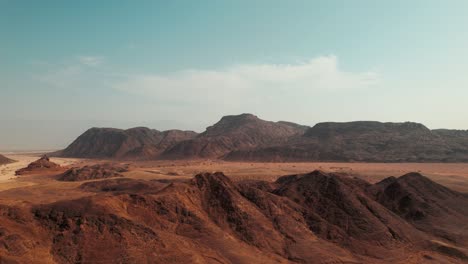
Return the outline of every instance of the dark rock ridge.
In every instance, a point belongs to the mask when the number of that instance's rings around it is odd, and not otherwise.
[[[208,127],[205,132],[201,133],[194,139],[183,141],[168,149],[161,156],[166,159],[201,158],[221,158],[232,151],[243,149],[254,148],[271,144],[283,142],[290,137],[303,134],[307,127],[292,123],[283,121],[277,122],[265,121],[252,114],[240,114],[242,115],[225,116],[218,122],[212,126]]]
[[[57,180],[62,181],[83,181],[88,180],[109,178],[116,177],[123,177],[122,173],[128,171],[127,166],[122,166],[111,164],[95,164],[97,165],[85,166],[80,168],[78,167],[71,168],[62,174],[57,177]]]
[[[144,159],[153,159],[159,156],[161,152],[179,142],[185,140],[195,137],[198,134],[192,131],[170,130],[161,132],[157,130],[141,127],[138,127],[125,130],[110,128],[92,128],[88,130],[80,136],[70,145],[65,149],[55,154],[64,157],[89,158]]]
[[[291,138],[283,143],[244,150],[233,151],[226,156],[226,160],[259,161],[341,161],[351,162],[355,161],[376,162],[463,162],[468,161],[468,132],[449,130],[430,130],[421,124],[409,122],[401,123],[385,123],[369,121],[359,121],[344,123],[320,123],[309,129],[302,136]]]
[[[144,191],[149,192],[147,191],[151,190],[155,192],[167,186],[168,182],[164,183],[159,182],[159,180],[145,181],[147,180],[138,180],[127,178],[117,178],[113,179],[109,179],[100,181],[92,181],[84,183],[80,185],[80,189],[91,192],[98,192],[125,193],[129,194],[138,193]]]
[[[15,161],[4,156],[0,154],[0,165],[2,165],[11,163],[15,162]]]
[[[410,173],[398,178],[391,177],[380,182],[368,189],[373,193],[376,200],[387,208],[413,224],[419,229],[427,232],[431,232],[436,235],[452,241],[468,241],[468,209],[467,205],[468,195],[457,192],[436,183],[418,173]]]
[[[409,174],[399,178],[391,178],[374,185],[350,176],[315,171],[310,173],[280,177],[276,182],[252,181],[234,182],[222,173],[202,173],[187,181],[166,184],[121,178],[84,183],[79,187],[97,194],[75,200],[64,200],[48,204],[34,205],[29,212],[8,206],[0,206],[0,250],[0,254],[5,262],[27,263],[28,258],[45,254],[58,263],[92,263],[97,260],[107,263],[318,263],[375,263],[460,263],[467,261],[468,229],[462,229],[468,221],[468,197],[447,189],[418,174]],[[446,228],[455,224],[465,222],[455,229]],[[430,208],[425,204],[429,201],[438,203]],[[450,208],[447,217],[443,208]],[[414,212],[420,212],[425,216],[416,216]]]
[[[44,155],[39,159],[31,163],[26,167],[18,170],[14,173],[18,175],[30,174],[40,172],[59,169],[61,168],[61,166],[51,161],[50,160],[48,156]]]

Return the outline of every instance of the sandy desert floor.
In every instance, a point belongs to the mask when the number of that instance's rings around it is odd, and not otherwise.
[[[176,174],[181,176],[190,177],[200,172],[207,172],[221,171],[235,180],[254,179],[273,181],[279,177],[285,175],[310,172],[314,170],[322,170],[328,172],[337,172],[346,173],[363,179],[371,183],[377,182],[387,177],[392,176],[398,177],[410,172],[418,172],[445,186],[458,191],[468,193],[468,163],[335,163],[323,162],[301,163],[247,163],[216,161],[204,160],[206,161],[167,161],[139,162],[135,163],[136,169],[128,174],[137,177],[153,177],[149,174],[156,174],[160,176],[171,174]]]
[[[11,159],[16,161],[16,162],[4,165],[0,165],[0,190],[7,188],[9,186],[17,186],[18,184],[22,185],[17,181],[18,176],[15,176],[15,171],[22,168],[26,167],[30,163],[38,159],[40,155],[33,153],[27,153],[23,154],[10,154],[5,156]],[[53,161],[63,166],[67,166],[72,164],[77,163],[78,159],[59,158],[55,158]]]
[[[343,172],[364,179],[370,183],[374,183],[390,176],[400,176],[410,172],[418,172],[445,186],[458,191],[468,193],[468,164],[459,163],[453,164],[431,163],[250,163],[228,162],[213,160],[193,160],[189,161],[161,161],[117,162],[131,165],[130,171],[123,173],[125,177],[136,179],[188,179],[201,172],[210,172],[221,171],[234,180],[251,180],[258,179],[272,181],[284,175],[309,172],[317,169],[329,172]],[[59,172],[38,175],[14,176],[15,171],[26,166],[31,162],[38,159],[39,155],[26,154],[8,155],[9,158],[19,161],[11,164],[0,166],[0,203],[13,204],[24,203],[46,203],[66,199],[78,198],[89,194],[78,188],[83,182],[64,182],[56,181],[55,177]],[[92,160],[53,158],[51,160],[64,166],[63,171],[72,166],[80,166],[98,163],[110,162],[103,160]]]
[[[6,156],[11,159],[17,160],[17,162],[0,167],[0,205],[15,206],[22,208],[30,208],[34,206],[54,203],[60,201],[73,200],[96,195],[94,191],[80,188],[87,181],[65,182],[56,180],[57,176],[71,167],[111,162],[129,166],[129,171],[123,173],[124,177],[135,179],[154,180],[183,180],[192,178],[196,173],[221,171],[235,181],[248,180],[260,180],[275,181],[279,176],[322,170],[326,172],[335,172],[346,173],[364,179],[372,184],[390,176],[401,176],[410,172],[419,172],[437,182],[450,188],[461,192],[468,193],[468,164],[416,163],[270,163],[253,163],[227,162],[216,160],[165,161],[120,161],[98,160],[51,158],[52,162],[59,163],[62,168],[30,175],[14,176],[15,171],[26,166],[39,158],[39,154],[19,154]],[[400,263],[418,263],[423,257],[423,251],[414,255],[409,255],[416,260],[408,259]]]

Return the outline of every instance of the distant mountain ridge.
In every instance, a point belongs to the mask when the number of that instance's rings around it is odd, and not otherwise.
[[[273,162],[300,161],[385,162],[468,162],[468,131],[443,129],[431,130],[421,124],[412,122],[394,123],[386,123],[374,121],[336,122],[323,122],[310,127],[284,121],[274,122],[263,120],[252,114],[226,116],[200,134],[189,131],[172,130],[163,132],[146,128],[135,128],[124,130],[105,128],[94,128],[87,131],[59,154],[63,156],[72,157],[134,159],[191,159],[196,158],[223,159],[231,161],[250,161]]]
[[[234,151],[225,157],[228,160],[271,161],[338,161],[351,162],[355,161],[368,162],[461,162],[468,161],[468,133],[452,130],[431,130],[421,124],[412,122],[396,123],[385,123],[373,121],[341,122],[340,123],[332,122],[319,123],[305,132],[302,136],[293,138],[284,143],[271,145],[260,148]],[[458,139],[451,134],[458,134]]]
[[[198,133],[191,131],[174,130],[160,131],[143,127],[138,127],[125,130],[112,128],[92,128],[88,130],[80,136],[71,144],[65,149],[55,154],[64,157],[93,158],[128,158],[151,159],[156,157],[164,150],[180,141],[189,139],[195,137]]]
[[[0,165],[8,164],[14,162],[14,160],[12,160],[0,154]]]

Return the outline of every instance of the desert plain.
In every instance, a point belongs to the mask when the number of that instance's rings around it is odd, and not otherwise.
[[[360,163],[338,162],[302,162],[284,163],[262,162],[231,162],[219,160],[170,160],[148,161],[129,161],[106,159],[86,159],[53,157],[52,161],[62,166],[62,170],[19,176],[15,176],[15,171],[38,159],[44,153],[23,153],[4,155],[16,162],[0,166],[0,201],[9,203],[28,202],[33,203],[50,202],[87,195],[76,187],[84,182],[64,182],[55,180],[55,176],[63,172],[68,168],[97,164],[113,163],[130,165],[128,171],[122,173],[125,178],[148,180],[181,180],[193,178],[197,174],[205,172],[222,172],[234,181],[251,180],[261,180],[273,182],[281,176],[306,173],[316,170],[341,173],[362,179],[373,184],[391,176],[397,177],[412,172],[418,172],[436,182],[453,190],[463,193],[468,193],[468,163]]]
[[[399,217],[368,198],[384,178],[407,175],[391,186],[397,186],[396,196],[408,187],[415,205],[419,206],[419,187],[425,198],[433,190],[436,196],[451,197],[448,206],[458,199],[463,203],[468,192],[468,163],[367,163],[311,162],[278,163],[258,162],[236,162],[205,159],[140,161],[51,157],[50,162],[61,166],[45,169],[40,168],[21,175],[15,175],[15,171],[42,160],[46,164],[50,160],[41,152],[4,155],[15,162],[0,166],[0,216],[6,220],[0,227],[5,228],[0,238],[5,248],[0,250],[0,261],[50,263],[96,263],[95,259],[102,259],[103,263],[205,263],[455,263],[466,262],[465,234],[468,227],[451,210],[449,222],[431,216],[432,212],[440,212],[439,205],[445,198],[438,199],[429,210],[422,207],[410,207],[410,213]],[[418,220],[419,209],[428,214],[429,227],[421,220],[417,225],[424,233],[407,224]],[[333,225],[342,226],[345,236],[332,226],[313,226],[324,222],[317,214],[321,214]],[[422,176],[460,193],[455,193],[426,181]],[[321,199],[319,204],[309,208],[307,199]],[[125,168],[114,175],[106,173],[117,168]],[[86,179],[72,178],[76,175],[96,178]],[[434,228],[434,221],[441,226],[441,232]],[[102,255],[102,250],[115,253]],[[184,240],[182,249],[176,244]],[[144,242],[145,236],[153,242]],[[291,198],[278,198],[288,194]],[[64,181],[64,175],[72,176]]]

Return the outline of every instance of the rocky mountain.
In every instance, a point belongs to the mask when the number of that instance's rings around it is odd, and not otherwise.
[[[21,175],[37,173],[46,171],[51,170],[56,170],[61,168],[61,166],[51,161],[50,160],[48,156],[44,155],[39,159],[31,163],[26,167],[18,170],[14,173],[17,175]]]
[[[65,149],[55,154],[64,157],[89,158],[144,159],[155,159],[161,152],[179,142],[185,140],[195,137],[197,134],[192,131],[170,130],[161,132],[157,130],[141,127],[138,127],[125,130],[110,128],[91,128],[81,135]]]
[[[442,129],[438,129],[436,130],[432,130],[433,133],[439,136],[444,139],[444,142],[448,145],[451,150],[451,155],[455,156],[456,157],[463,157],[467,155],[468,155],[468,130],[458,130]]]
[[[307,127],[288,122],[273,122],[260,119],[256,116],[251,114],[240,114],[242,115],[225,116],[218,122],[212,126],[208,127],[205,132],[190,140],[183,141],[168,149],[162,154],[162,157],[168,159],[195,158],[220,158],[232,151],[258,147],[271,144],[282,142],[291,137],[303,134]]]
[[[390,210],[413,224],[419,229],[453,241],[468,241],[468,207],[464,206],[468,198],[468,195],[456,192],[434,182],[418,173],[410,173],[398,178],[390,177],[376,184],[371,188],[378,202]]]
[[[124,130],[105,128],[95,128],[88,130],[58,155],[69,157],[136,159],[185,159],[196,158],[223,159],[233,161],[265,161],[270,162],[303,161],[385,162],[468,162],[468,131],[458,130],[431,130],[421,124],[412,122],[396,123],[386,123],[371,121],[346,122],[342,123],[331,122],[319,123],[312,127],[305,126],[283,121],[277,122],[265,121],[249,113],[240,115],[226,116],[202,133],[198,134],[188,131],[171,130],[162,132],[145,128],[136,128]]]
[[[467,219],[468,197],[437,185],[421,175],[409,174],[397,179],[393,177],[375,185],[349,176],[315,171],[307,174],[283,176],[275,182],[253,181],[234,182],[222,173],[202,173],[187,181],[164,184],[159,182],[120,178],[84,183],[80,188],[95,194],[74,200],[64,200],[47,204],[32,205],[29,209],[0,205],[0,262],[5,263],[93,263],[97,260],[107,263],[463,263],[468,261]],[[444,218],[443,208],[447,208],[450,217]],[[445,227],[450,223],[454,226],[463,223],[451,230]]]
[[[0,154],[0,165],[8,164],[14,162],[14,160],[12,160]]]
[[[320,123],[309,129],[302,136],[293,138],[283,143],[245,150],[232,151],[225,159],[232,160],[277,161],[355,161],[378,162],[443,162],[468,161],[468,133],[456,133],[450,130],[444,131],[436,130],[432,131],[421,124],[409,122],[401,123],[386,123],[367,121],[336,123]]]

